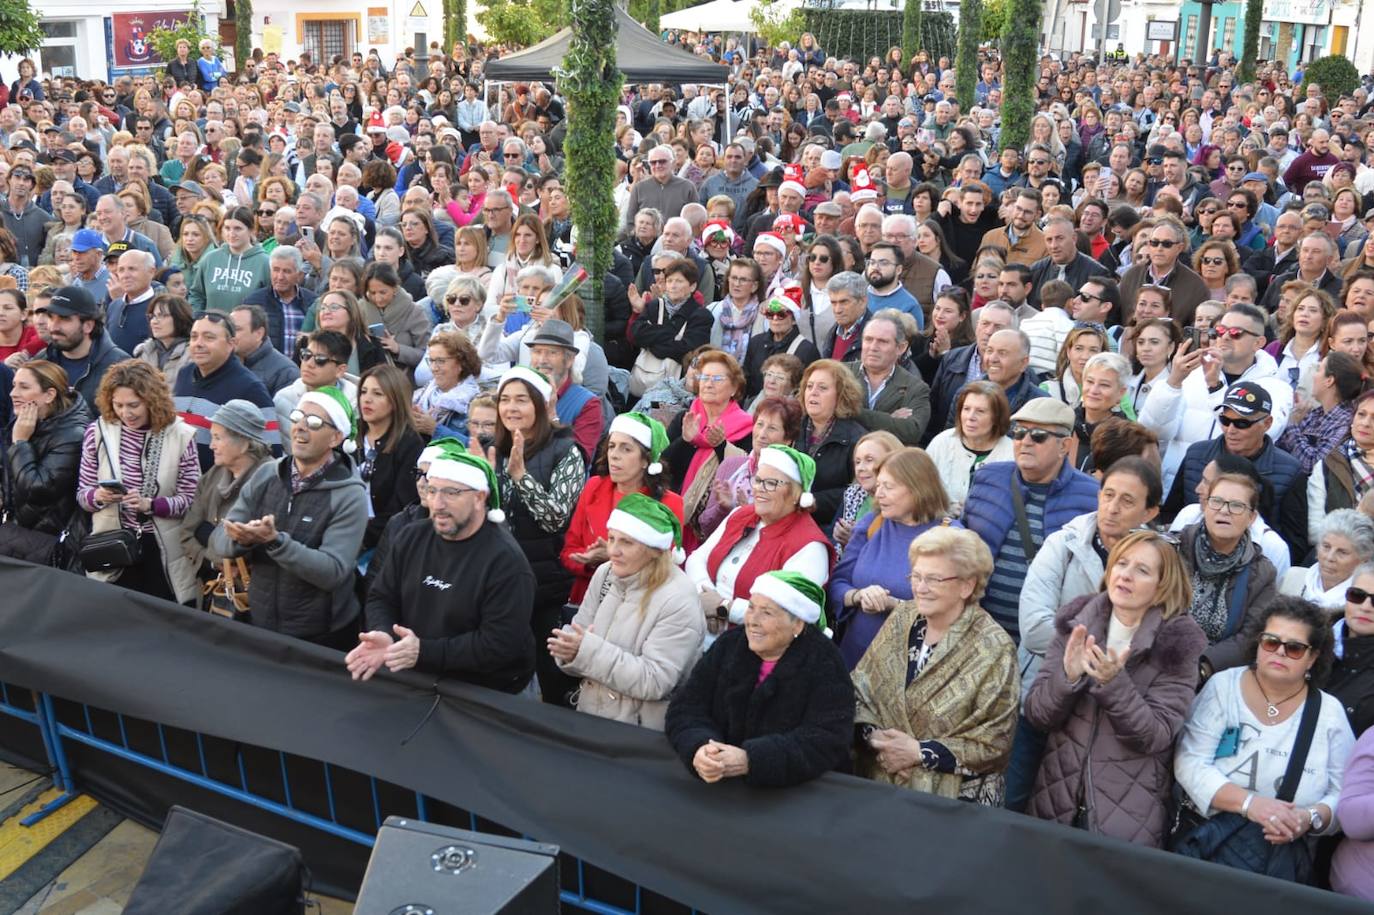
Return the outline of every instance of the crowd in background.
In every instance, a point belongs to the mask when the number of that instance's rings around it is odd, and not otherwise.
[[[730,65],[729,87],[627,86],[615,130],[620,228],[596,334],[563,175],[567,113],[552,84],[514,84],[481,98],[487,48],[458,46],[384,65],[375,52],[323,61],[256,53],[239,74],[225,74],[214,45],[182,46],[162,77],[44,78],[26,61],[0,101],[1,551],[337,650],[354,679],[411,668],[662,731],[697,778],[789,787],[837,770],[1367,898],[1374,898],[1374,354],[1374,105],[1367,85],[1337,96],[1272,63],[1244,83],[1224,51],[1200,67],[1155,57],[1042,59],[1028,144],[1004,145],[1002,64],[992,49],[980,55],[974,107],[961,110],[950,60],[892,50],[867,61],[829,57],[809,33],[773,48],[676,33],[669,40]]]

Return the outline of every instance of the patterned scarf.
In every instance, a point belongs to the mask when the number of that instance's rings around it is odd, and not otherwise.
[[[1350,463],[1356,491],[1356,501],[1363,497],[1365,493],[1374,487],[1374,469],[1366,459],[1366,454],[1352,438],[1345,442],[1344,447],[1345,454]]]
[[[745,353],[750,336],[750,330],[757,316],[760,304],[757,298],[752,297],[743,309],[739,309],[729,298],[722,299],[718,320],[722,328],[721,349],[730,354],[740,363],[744,363]]]
[[[1191,613],[1206,634],[1210,643],[1215,643],[1225,635],[1229,614],[1227,592],[1233,580],[1250,553],[1250,536],[1248,530],[1230,554],[1222,555],[1212,545],[1205,526],[1201,524],[1194,545],[1194,556],[1192,581],[1194,596]]]

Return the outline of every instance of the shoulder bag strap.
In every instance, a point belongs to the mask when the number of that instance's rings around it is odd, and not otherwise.
[[[96,422],[97,426],[97,433],[100,450],[104,452],[107,463],[110,469],[111,479],[120,480],[120,467],[113,459],[109,451],[102,419],[97,418]]]
[[[1314,735],[1320,712],[1322,692],[1313,684],[1309,684],[1308,693],[1291,755],[1277,796],[1279,800],[1290,803],[1294,800]]]
[[[1244,618],[1248,588],[1248,580],[1251,574],[1252,564],[1246,562],[1236,577],[1228,611],[1227,625],[1222,638],[1228,638],[1238,630]]]
[[[1023,550],[1026,556],[1028,565],[1033,560],[1040,546],[1033,539],[1023,498],[1015,473],[1013,472],[1009,487],[1017,524],[1023,541]]]

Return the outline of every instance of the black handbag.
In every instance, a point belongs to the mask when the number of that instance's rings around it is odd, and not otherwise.
[[[1265,838],[1261,827],[1237,813],[1223,812],[1204,819],[1189,807],[1181,807],[1170,849],[1179,854],[1305,885],[1311,879],[1313,862],[1310,844],[1301,839],[1282,845],[1271,845]],[[1303,709],[1292,753],[1276,798],[1290,803],[1295,796],[1319,717],[1322,692],[1312,685]]]
[[[139,534],[121,527],[114,530],[88,534],[82,542],[78,550],[78,556],[81,566],[88,572],[106,572],[129,567],[137,564],[141,557],[141,539]],[[118,466],[109,453],[103,432],[103,423],[98,420],[97,435],[114,477],[118,479]],[[118,517],[119,506],[113,506]]]

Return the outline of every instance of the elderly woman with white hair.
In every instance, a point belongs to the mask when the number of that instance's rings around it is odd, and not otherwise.
[[[1100,423],[1111,417],[1125,417],[1121,406],[1127,390],[1127,384],[1132,375],[1130,363],[1118,353],[1103,352],[1090,357],[1083,368],[1081,400],[1075,411],[1074,433],[1069,442],[1070,459],[1076,469],[1089,473],[1094,470],[1091,447],[1091,436]]]
[[[1320,525],[1316,551],[1316,562],[1310,567],[1291,567],[1282,579],[1279,593],[1301,597],[1331,611],[1341,610],[1345,606],[1347,589],[1351,586],[1356,568],[1374,559],[1374,520],[1354,509],[1338,509],[1327,514]]]

